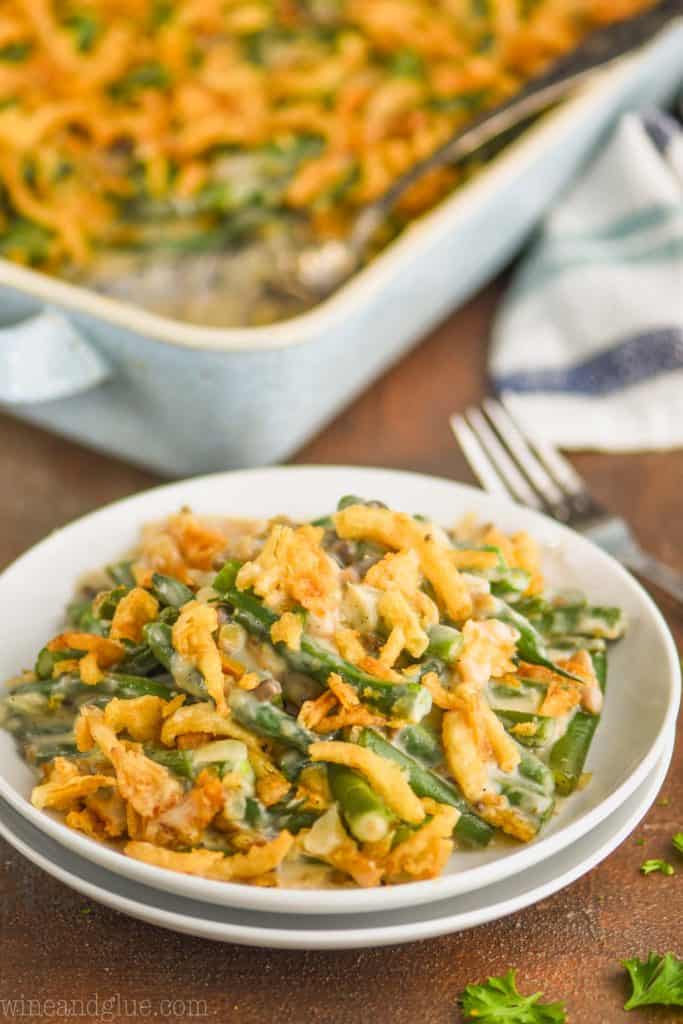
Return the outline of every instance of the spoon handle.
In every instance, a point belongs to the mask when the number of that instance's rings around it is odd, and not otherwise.
[[[356,263],[360,261],[372,237],[404,193],[432,169],[457,163],[550,107],[576,89],[600,69],[649,41],[656,33],[677,16],[683,16],[683,0],[663,0],[657,5],[626,20],[613,23],[591,34],[568,55],[554,63],[548,71],[532,80],[511,99],[484,114],[455,134],[426,158],[416,163],[404,173],[380,196],[364,207],[357,216],[346,243]]]

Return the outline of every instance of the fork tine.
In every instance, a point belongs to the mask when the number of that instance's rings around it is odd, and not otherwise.
[[[479,408],[471,407],[465,411],[465,419],[497,472],[504,482],[508,490],[517,501],[536,509],[542,508],[542,503],[539,497],[529,484],[494,432]]]
[[[565,496],[555,480],[539,460],[510,414],[498,401],[492,398],[485,398],[482,403],[485,412],[499,436],[518,465],[533,487],[550,506],[556,506],[564,501]]]
[[[588,492],[587,485],[571,464],[556,448],[535,436],[529,436],[525,434],[528,442],[548,472],[561,489],[571,496],[582,495]],[[513,403],[510,394],[503,392],[500,397],[502,405],[504,406],[509,418],[513,418],[514,415],[510,407]]]
[[[462,416],[458,415],[453,415],[450,420],[450,426],[471,468],[486,491],[492,494],[510,498],[510,493],[503,483],[475,435]]]

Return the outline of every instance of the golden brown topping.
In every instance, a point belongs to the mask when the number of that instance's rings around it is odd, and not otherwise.
[[[355,690],[349,684],[344,682],[340,676],[336,673],[331,673],[328,678],[327,683],[330,690],[338,700],[342,708],[346,710],[359,706],[360,702],[359,698]]]
[[[66,814],[65,823],[71,829],[82,832],[90,838],[99,842],[104,842],[108,837],[106,832],[101,822],[93,812],[86,808],[80,810],[72,809]]]
[[[348,539],[366,539],[398,551],[412,549],[416,552],[422,573],[432,585],[448,616],[458,622],[471,614],[471,599],[468,591],[456,568],[449,560],[446,553],[450,550],[434,534],[434,528],[428,524],[419,522],[407,514],[365,505],[351,505],[336,513],[334,517],[335,527],[339,536]]]
[[[53,638],[47,645],[49,651],[56,651],[71,649],[87,652],[95,652],[98,663],[101,667],[108,668],[120,661],[125,656],[125,648],[117,642],[94,634],[68,631]]]
[[[283,642],[289,649],[297,651],[300,650],[303,627],[301,616],[291,612],[285,612],[281,616],[272,626],[270,632],[271,640],[275,643]]]
[[[81,681],[86,685],[95,685],[102,681],[104,674],[98,663],[96,651],[91,651],[86,655],[74,663],[74,667],[79,671]],[[59,662],[55,665],[55,669],[59,669],[60,673],[66,670],[64,662]]]
[[[310,831],[302,833],[301,844],[305,852],[349,875],[358,886],[367,887],[378,885],[382,879],[384,869],[370,853],[359,850],[358,845],[347,833],[341,821],[337,805],[333,804],[314,825]]]
[[[313,700],[304,701],[300,709],[297,718],[300,724],[310,729],[316,729],[326,715],[334,709],[337,705],[337,698],[333,692],[331,690],[323,692],[320,696]]]
[[[457,662],[458,674],[463,681],[478,686],[483,686],[492,678],[499,678],[516,671],[516,666],[513,659],[519,634],[515,629],[505,623],[494,619],[484,621],[468,620],[463,627],[463,646]]]
[[[111,787],[114,782],[111,776],[100,774],[81,775],[73,764],[62,758],[56,758],[51,771],[46,782],[33,788],[31,795],[31,803],[38,809],[50,808],[63,811],[73,808],[79,800],[103,787]]]
[[[225,790],[220,778],[204,770],[199,775],[193,788],[177,803],[154,819],[145,823],[144,830],[145,838],[161,845],[177,845],[190,846],[200,842],[203,832],[223,806],[225,799]]]
[[[200,671],[204,677],[207,690],[220,713],[227,714],[227,707],[224,690],[224,681],[220,653],[213,636],[218,627],[217,613],[215,607],[193,601],[183,606],[172,630],[172,642],[177,653]]]
[[[410,548],[394,553],[389,553],[368,569],[364,579],[366,584],[385,591],[397,590],[406,597],[412,598],[420,588],[421,578],[419,559],[417,553],[414,549]]]
[[[134,643],[140,643],[143,637],[143,627],[157,618],[159,607],[157,600],[145,590],[139,587],[135,587],[122,597],[116,607],[112,621],[109,635],[112,640],[128,640]]]
[[[594,714],[599,713],[602,707],[602,693],[595,673],[590,655],[586,650],[577,651],[571,658],[559,661],[558,666],[579,677],[583,682],[574,681],[547,670],[545,675],[534,677],[548,683],[547,689],[539,709],[539,713],[551,717],[561,717],[580,704],[587,710]]]
[[[335,642],[340,654],[345,660],[357,665],[360,663],[367,653],[361,641],[357,630],[346,628],[339,628],[335,634]]]
[[[168,533],[175,541],[185,564],[194,569],[209,570],[213,567],[216,556],[226,548],[226,539],[222,533],[206,524],[190,512],[184,511],[169,518],[166,527]]]
[[[137,841],[129,842],[124,849],[126,854],[149,864],[207,878],[227,881],[234,880],[248,881],[277,868],[289,851],[294,840],[290,833],[283,831],[273,840],[262,845],[253,845],[246,854],[237,854],[227,856],[217,851],[198,849],[186,853],[172,851],[155,846],[150,843]]]
[[[246,673],[242,673],[237,680],[237,684],[238,688],[248,691],[251,691],[259,687],[261,683],[261,679],[257,673],[253,672]]]
[[[407,839],[395,846],[386,860],[386,877],[388,882],[411,881],[436,877],[441,873],[453,849],[452,834],[459,817],[459,812],[453,807],[438,804],[430,809],[431,819]]]
[[[291,784],[285,777],[275,770],[263,776],[257,780],[256,787],[256,791],[259,798],[266,807],[272,806],[277,803],[285,797],[291,788]]]
[[[445,753],[449,769],[468,799],[477,802],[489,788],[488,765],[495,762],[507,774],[515,769],[520,759],[519,751],[513,740],[508,736],[499,720],[478,689],[462,685],[456,690],[462,704],[444,714],[442,729]]]
[[[310,745],[309,754],[314,761],[321,761],[339,764],[354,768],[364,775],[380,796],[395,813],[404,820],[411,823],[419,823],[425,818],[425,812],[419,800],[413,792],[399,766],[379,756],[372,751],[352,743],[333,741],[320,741]]]
[[[104,708],[104,721],[115,733],[126,732],[134,740],[141,742],[150,742],[159,740],[164,705],[164,701],[159,697],[152,695],[145,695],[137,698],[129,699],[112,698]]]
[[[447,690],[441,683],[436,673],[432,671],[426,673],[421,679],[421,684],[429,691],[432,696],[433,702],[438,708],[445,710],[462,707],[462,699],[458,695],[457,688],[454,690]]]
[[[401,644],[393,658],[387,661],[383,656],[380,660],[391,666],[404,646],[413,657],[420,658],[428,646],[428,637],[421,625],[419,615],[410,604],[404,594],[397,590],[392,590],[383,593],[378,606],[379,614],[391,631],[395,629],[400,629]]]
[[[495,527],[491,526],[479,532],[479,543],[499,548],[507,564],[512,568],[519,568],[529,573],[531,578],[525,594],[530,595],[540,593],[543,589],[544,582],[540,566],[540,552],[534,539],[527,532],[520,532],[507,536]]]
[[[161,732],[161,742],[166,746],[171,747],[175,745],[178,737],[187,734],[203,733],[213,737],[227,737],[242,739],[245,732],[229,716],[225,716],[217,711],[215,707],[209,702],[199,702],[191,704],[185,704],[179,707],[163,721]],[[257,739],[247,732],[252,746],[257,745]]]
[[[236,580],[239,589],[252,589],[272,608],[279,611],[292,604],[299,605],[322,617],[337,605],[340,599],[339,580],[339,568],[321,547],[323,529],[306,524],[295,529],[287,525],[276,523],[271,529],[265,544],[257,558],[241,567]]]
[[[111,727],[106,724],[104,713],[95,707],[83,707],[76,725],[77,742],[80,750],[87,750],[96,744],[104,755],[113,765],[120,795],[131,804],[137,813],[146,818],[154,817],[180,800],[182,796],[182,787],[166,768],[148,758],[135,746],[119,740]]]

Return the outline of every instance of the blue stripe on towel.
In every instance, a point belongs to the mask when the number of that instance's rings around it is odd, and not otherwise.
[[[582,362],[563,369],[525,371],[494,377],[494,383],[499,390],[520,393],[568,393],[592,396],[604,395],[627,388],[659,375],[683,369],[683,328],[664,328],[636,335]]]

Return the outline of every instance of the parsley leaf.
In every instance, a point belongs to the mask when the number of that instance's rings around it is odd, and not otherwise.
[[[510,970],[502,977],[490,977],[484,985],[468,985],[461,999],[466,1020],[480,1024],[565,1024],[567,1019],[564,1003],[538,1003],[543,993],[536,993],[530,996],[523,996],[518,992],[515,979],[516,971]]]
[[[655,872],[660,872],[665,875],[671,876],[675,873],[672,865],[661,859],[650,859],[643,862],[640,868],[641,872],[645,875]]]
[[[673,953],[667,953],[663,957],[651,951],[647,961],[641,961],[636,958],[622,961],[622,966],[628,971],[633,989],[630,997],[623,1008],[627,1010],[646,1005],[666,1005],[683,1006],[683,962],[677,959]]]
[[[672,842],[675,848],[679,853],[683,855],[683,832],[679,832],[672,837]]]

